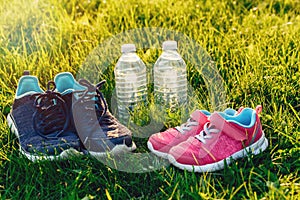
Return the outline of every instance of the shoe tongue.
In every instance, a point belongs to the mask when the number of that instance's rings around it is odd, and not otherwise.
[[[201,125],[203,125],[207,122],[208,116],[204,114],[204,113],[199,110],[194,111],[191,115],[191,118],[196,121]]]

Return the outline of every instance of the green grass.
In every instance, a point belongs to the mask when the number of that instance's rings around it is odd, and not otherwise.
[[[0,127],[0,197],[4,199],[126,199],[249,199],[299,199],[300,193],[299,163],[300,115],[300,52],[300,4],[299,0],[267,0],[263,2],[246,0],[234,1],[197,1],[187,0],[183,1],[167,0],[142,1],[134,0],[115,1],[109,0],[98,1],[54,0],[49,1],[41,0],[2,0],[0,6]],[[83,156],[64,161],[32,163],[18,153],[18,141],[6,124],[6,116],[10,110],[18,80],[24,70],[28,69],[39,78],[41,86],[45,89],[47,81],[53,79],[56,74],[63,71],[69,71],[76,75],[90,53],[108,38],[128,30],[142,27],[157,27],[177,31],[194,40],[205,49],[215,62],[224,83],[226,92],[226,106],[236,108],[243,106],[254,107],[259,104],[263,105],[261,120],[269,145],[268,149],[260,155],[235,161],[224,169],[213,173],[189,173],[170,166],[151,172],[135,174],[119,171],[105,165],[93,158]],[[188,74],[190,83],[196,90],[199,99],[197,104],[200,108],[210,109],[209,94],[201,74],[192,64],[188,64]],[[114,88],[113,67],[117,58],[109,63],[104,63],[109,67],[102,73],[93,72],[108,81],[104,89],[105,96],[109,99]],[[145,62],[154,63],[160,51],[153,49],[144,49],[138,51]],[[138,152],[147,152],[146,139],[134,138],[138,146]],[[164,123],[168,127],[180,124],[178,118],[171,118]]]

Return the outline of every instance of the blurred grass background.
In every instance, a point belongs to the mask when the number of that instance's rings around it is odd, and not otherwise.
[[[300,65],[299,60],[300,34],[300,0],[274,0],[258,1],[242,0],[232,1],[156,0],[150,1],[126,0],[122,1],[104,0],[100,1],[58,0],[2,0],[0,4],[0,115],[0,197],[4,199],[120,199],[238,199],[298,199],[300,191],[299,175],[300,101]],[[143,27],[157,27],[181,33],[197,42],[214,61],[224,82],[226,93],[226,106],[237,109],[241,106],[255,107],[258,103],[264,105],[261,119],[265,133],[270,145],[266,152],[250,159],[245,158],[234,162],[223,170],[213,173],[197,174],[181,171],[171,166],[157,171],[140,174],[133,174],[117,171],[92,158],[84,157],[63,161],[32,163],[18,153],[18,142],[6,124],[6,116],[10,111],[18,81],[24,70],[28,69],[39,78],[41,86],[45,89],[47,81],[52,80],[58,72],[69,71],[76,75],[92,51],[109,38],[129,30]],[[188,72],[190,84],[198,91],[200,109],[210,109],[207,90],[200,73],[190,64]],[[103,78],[109,80],[104,89],[105,96],[109,99],[114,86],[113,73],[114,59]],[[144,61],[154,63],[159,55],[159,50],[145,49],[138,52]],[[139,152],[147,152],[146,139],[136,139]],[[172,121],[165,126],[179,125],[179,120]]]

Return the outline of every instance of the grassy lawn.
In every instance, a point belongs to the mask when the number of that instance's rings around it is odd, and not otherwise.
[[[299,161],[300,151],[299,141],[300,135],[300,0],[271,0],[261,1],[241,0],[233,1],[155,0],[151,1],[127,0],[122,1],[104,0],[91,1],[83,0],[2,0],[0,4],[0,151],[0,197],[6,199],[155,199],[300,199]],[[58,72],[69,71],[75,75],[80,71],[87,58],[93,50],[113,36],[128,30],[145,27],[155,27],[178,32],[198,43],[214,60],[224,83],[226,95],[226,106],[236,109],[241,106],[254,108],[260,103],[263,107],[261,120],[264,131],[269,141],[269,146],[266,151],[259,155],[235,161],[224,169],[213,173],[192,173],[180,170],[172,166],[145,173],[128,173],[114,169],[91,157],[83,156],[62,161],[32,163],[18,152],[18,139],[10,132],[6,122],[6,117],[10,110],[19,78],[26,69],[38,77],[42,88],[46,88],[47,81],[52,80]],[[200,73],[187,60],[189,81],[198,96],[198,108],[211,110],[207,87]],[[114,88],[113,67],[118,57],[114,58],[103,73],[98,72],[96,67],[93,73],[108,80],[103,92],[108,100]],[[137,51],[144,61],[152,63],[158,58],[160,50],[150,48]],[[138,147],[137,152],[142,153],[148,152],[146,144],[147,138],[134,137]],[[181,122],[176,116],[165,121],[165,128],[177,125]],[[110,46],[115,53],[121,50]]]

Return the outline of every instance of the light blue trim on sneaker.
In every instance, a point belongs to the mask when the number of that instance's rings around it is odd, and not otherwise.
[[[201,112],[207,116],[210,116],[211,114],[209,111],[205,110],[200,110],[200,112]]]
[[[233,116],[237,114],[237,111],[231,108],[226,108],[228,109],[225,109],[223,113],[225,113],[225,114]]]
[[[219,113],[223,118],[229,122],[232,122],[237,124],[245,128],[249,128],[253,126],[255,126],[254,125],[256,121],[256,111],[250,108],[244,108],[239,114],[235,115],[227,115],[223,113]]]
[[[63,72],[58,74],[57,74],[54,79],[54,81],[56,84],[56,90],[62,94],[71,93],[69,92],[78,91],[82,91],[86,89],[87,88],[81,85],[75,80],[73,75],[69,72]]]
[[[223,114],[232,116],[238,113],[237,112],[237,111],[231,108],[228,108],[226,109],[222,112],[219,113],[223,113]],[[211,114],[209,111],[205,110],[200,110],[200,112],[201,112],[207,116],[210,116]]]
[[[24,75],[26,76],[22,76],[19,80],[15,98],[20,98],[27,95],[31,93],[43,93],[43,90],[40,88],[37,77],[28,75]]]

